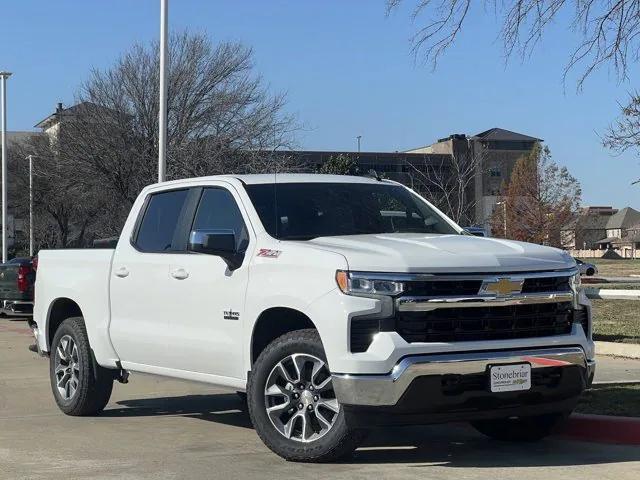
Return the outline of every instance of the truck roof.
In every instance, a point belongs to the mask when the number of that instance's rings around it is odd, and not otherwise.
[[[247,184],[267,184],[276,182],[279,183],[376,183],[377,179],[370,177],[343,175],[286,173],[284,174],[259,174],[237,175],[229,175],[227,176],[236,178]]]
[[[379,181],[374,178],[361,176],[339,175],[317,174],[287,173],[281,174],[257,174],[235,175],[221,175],[182,179],[166,182],[161,185],[175,185],[197,181],[228,179],[234,179],[239,180],[248,185],[257,184],[288,183],[378,183]],[[388,183],[397,183],[387,180],[383,180]]]

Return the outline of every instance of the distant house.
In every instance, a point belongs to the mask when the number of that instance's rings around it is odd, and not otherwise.
[[[114,110],[90,102],[85,101],[65,108],[62,103],[58,103],[55,111],[42,120],[37,123],[34,127],[42,130],[42,132],[48,136],[51,142],[56,142],[59,138],[61,129],[65,123],[73,121],[77,119],[82,122],[91,124],[98,121],[102,122],[106,119],[111,119],[111,121],[117,121],[118,113]]]
[[[607,236],[607,227],[608,223],[618,210],[610,206],[590,206],[584,208],[574,219],[562,228],[561,233],[562,247],[569,249],[576,249],[589,250],[601,248],[598,242]]]
[[[608,249],[612,248],[620,251],[624,254],[628,251],[634,251],[640,247],[640,241],[635,241],[636,236],[633,232],[632,227],[636,227],[640,222],[640,212],[630,207],[627,207],[620,210],[609,218],[606,225],[606,237],[601,239],[597,243],[601,249]]]

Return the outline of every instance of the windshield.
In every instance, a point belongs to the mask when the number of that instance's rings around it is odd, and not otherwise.
[[[275,189],[274,184],[261,184],[247,185],[246,189],[256,209],[265,228],[270,235],[278,239],[305,240],[325,236],[400,233],[458,234],[457,230],[421,199],[402,186],[385,183],[374,184],[364,183],[281,183]]]

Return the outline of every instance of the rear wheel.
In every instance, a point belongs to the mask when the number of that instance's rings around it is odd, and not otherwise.
[[[551,434],[557,426],[563,422],[569,415],[565,413],[549,414],[529,417],[515,418],[510,418],[490,420],[483,420],[471,422],[472,426],[481,433],[487,436],[498,440],[520,442],[529,442],[541,440]]]
[[[588,268],[586,272],[586,275],[589,276],[593,276],[595,274],[595,270],[592,268]]]
[[[322,344],[316,330],[308,329],[288,333],[274,340],[260,355],[253,368],[247,390],[249,412],[256,431],[268,448],[287,460],[306,462],[328,462],[350,454],[358,445],[364,432],[350,428],[345,421],[344,411],[335,396],[331,376]]]
[[[100,366],[95,360],[91,351],[85,325],[82,317],[74,317],[64,321],[57,330],[51,345],[50,362],[50,377],[53,394],[57,404],[62,411],[68,415],[77,416],[93,415],[103,410],[109,400],[112,390],[114,377],[113,371]]]

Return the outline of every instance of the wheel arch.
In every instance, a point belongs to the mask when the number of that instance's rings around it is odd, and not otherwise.
[[[74,317],[83,317],[82,309],[76,301],[66,297],[60,297],[51,302],[47,316],[47,336],[46,338],[47,348],[51,349],[51,343],[56,332],[64,320]]]
[[[250,365],[252,366],[267,345],[280,336],[292,331],[312,328],[317,330],[316,326],[308,316],[299,310],[288,307],[272,307],[263,311],[258,317],[253,327],[250,346]]]

